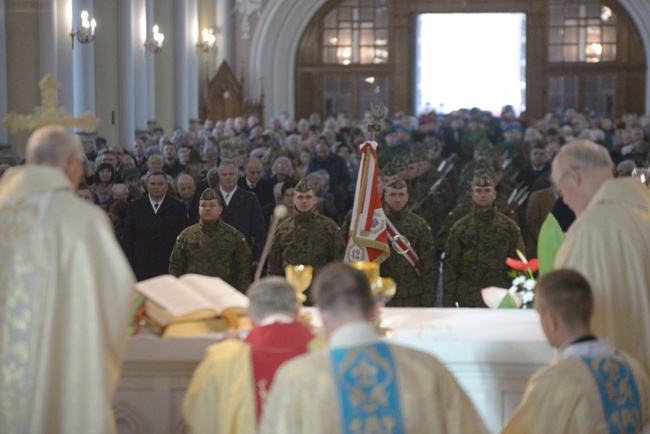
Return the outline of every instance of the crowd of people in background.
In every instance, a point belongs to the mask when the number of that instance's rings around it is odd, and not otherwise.
[[[316,113],[295,123],[285,113],[264,127],[256,116],[207,123],[196,133],[177,130],[167,137],[159,127],[127,148],[96,138],[93,149],[83,158],[80,139],[59,125],[38,129],[28,141],[26,166],[9,170],[0,182],[0,218],[5,222],[3,281],[10,282],[3,308],[4,333],[0,359],[19,368],[13,376],[0,376],[6,394],[0,397],[0,426],[18,432],[56,427],[74,433],[87,427],[113,429],[112,398],[117,383],[134,278],[141,280],[163,274],[216,273],[243,292],[250,285],[254,266],[264,266],[266,235],[282,216],[273,209],[283,203],[289,214],[275,233],[267,274],[281,274],[285,260],[308,258],[319,268],[310,293],[320,312],[330,351],[297,356],[308,350],[312,335],[296,319],[296,293],[281,278],[264,279],[249,288],[253,329],[245,342],[224,341],[211,348],[195,373],[182,407],[185,421],[195,432],[212,432],[218,423],[238,427],[237,432],[274,432],[334,432],[341,427],[380,426],[406,432],[487,432],[482,420],[452,374],[432,356],[381,340],[374,323],[378,311],[366,275],[341,263],[359,169],[359,146],[372,138],[368,132],[369,116],[355,123],[343,115],[322,120]],[[376,139],[380,173],[378,184],[385,214],[421,257],[409,265],[394,243],[380,273],[397,281],[396,306],[433,306],[437,289],[425,285],[438,280],[438,259],[443,259],[443,305],[480,308],[476,290],[505,278],[504,259],[518,249],[533,257],[541,223],[550,212],[567,233],[552,270],[537,282],[535,304],[547,342],[558,349],[558,359],[531,378],[524,397],[503,432],[639,432],[648,425],[650,340],[632,330],[649,328],[647,256],[650,249],[648,190],[640,181],[627,177],[650,164],[650,116],[625,115],[619,120],[584,115],[571,110],[528,121],[506,106],[499,117],[476,109],[415,117],[400,113],[385,118]],[[349,397],[350,383],[360,390],[386,389],[386,394],[367,393],[376,408]],[[65,342],[70,351],[36,351],[36,342]],[[85,371],[95,387],[79,388],[71,369]],[[30,368],[48,374],[28,389]],[[237,367],[237,376],[211,375],[224,367]],[[241,375],[250,380],[235,387],[223,386]],[[102,309],[70,309],[75,303]],[[73,189],[93,207],[73,198]],[[294,335],[286,348],[287,330]]]
[[[355,187],[359,171],[360,145],[372,138],[367,127],[372,118],[369,113],[362,119],[354,120],[343,114],[323,118],[317,113],[296,121],[285,112],[265,125],[256,115],[219,120],[206,120],[200,131],[184,131],[178,128],[167,135],[160,126],[129,144],[110,144],[98,136],[87,156],[85,180],[79,187],[79,196],[101,206],[109,215],[118,238],[127,249],[133,249],[133,240],[123,240],[130,201],[151,195],[148,184],[151,175],[161,173],[166,185],[164,194],[182,206],[188,218],[173,225],[175,232],[199,221],[199,199],[205,188],[214,188],[225,202],[222,217],[245,236],[257,266],[275,205],[285,203],[292,210],[293,187],[303,178],[307,179],[317,198],[316,209],[341,227],[353,204]],[[519,228],[529,257],[535,257],[537,236],[545,216],[552,211],[565,231],[575,217],[551,186],[550,163],[562,145],[575,139],[587,139],[606,147],[616,165],[616,176],[630,175],[634,168],[648,166],[650,158],[650,116],[627,114],[618,119],[587,115],[570,108],[561,113],[550,113],[539,119],[527,119],[506,105],[499,116],[476,108],[448,113],[428,113],[415,117],[402,112],[386,116],[376,137],[382,184],[386,184],[394,177],[400,177],[408,186],[408,208],[423,218],[431,228],[438,253],[444,253],[452,227],[473,209],[471,184],[478,166],[494,180],[496,209],[513,220]],[[257,204],[248,195],[246,213],[254,216],[252,222],[242,222],[243,215],[233,211],[233,222],[228,221],[229,190],[237,202],[237,189],[254,193]],[[145,258],[154,254],[167,255],[179,233],[169,233],[167,243],[145,244],[139,248],[152,248],[157,252],[140,252]],[[136,269],[136,275],[149,277],[165,270],[162,262],[157,273],[141,273]]]

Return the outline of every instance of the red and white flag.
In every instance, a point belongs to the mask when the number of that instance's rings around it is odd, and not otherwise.
[[[379,171],[376,149],[378,145],[373,141],[369,141],[360,146],[361,155],[360,172],[356,186],[354,203],[352,212],[350,230],[344,259],[347,263],[363,261],[380,263],[389,257],[390,251],[388,243],[387,220],[383,210],[377,186]]]

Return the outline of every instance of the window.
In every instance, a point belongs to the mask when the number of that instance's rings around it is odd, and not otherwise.
[[[578,109],[578,76],[557,76],[549,78],[549,109],[556,113],[561,113],[564,109],[569,108]]]
[[[550,0],[549,31],[549,62],[603,62],[616,60],[616,16],[611,9],[596,0]]]
[[[344,65],[357,64],[380,64],[388,62],[388,13],[387,0],[345,0],[336,8],[326,15],[323,25],[322,41],[323,45],[323,63],[328,64],[340,64]]]
[[[586,110],[595,114],[610,116],[614,114],[615,81],[615,76],[611,75],[591,75],[586,78]]]
[[[342,74],[326,75],[323,80],[324,95],[323,100],[324,105],[323,112],[326,116],[335,115],[338,113],[345,113],[359,119],[363,117],[364,113],[370,111],[370,104],[388,100],[388,78],[384,76],[367,76],[361,73]]]

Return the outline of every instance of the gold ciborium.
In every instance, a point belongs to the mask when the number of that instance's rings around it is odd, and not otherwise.
[[[392,298],[396,291],[396,284],[394,280],[390,278],[382,278],[379,274],[379,264],[372,262],[355,262],[348,265],[363,272],[369,280],[373,297],[380,308],[384,307]],[[383,325],[379,316],[376,320],[376,325],[380,332],[388,337],[392,333]]]
[[[313,267],[306,265],[289,265],[285,267],[285,275],[286,279],[294,288],[297,294],[298,301],[301,307],[306,300],[305,292],[311,283],[313,275]]]

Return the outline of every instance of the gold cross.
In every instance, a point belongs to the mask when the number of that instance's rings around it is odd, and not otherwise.
[[[39,87],[41,91],[41,106],[35,107],[33,114],[24,115],[10,112],[3,121],[3,125],[8,129],[9,133],[14,134],[24,130],[31,131],[43,126],[53,124],[59,124],[70,130],[75,128],[84,130],[87,133],[92,133],[101,122],[99,118],[95,117],[92,113],[86,112],[81,116],[76,118],[68,114],[65,107],[58,107],[58,90],[62,85],[50,74],[46,74],[39,82]]]

